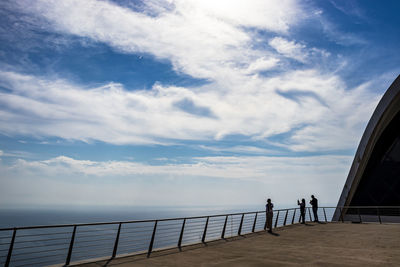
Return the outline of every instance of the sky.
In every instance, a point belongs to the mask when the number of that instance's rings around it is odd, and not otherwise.
[[[383,94],[400,72],[398,45],[400,41],[399,1],[349,0],[344,1],[282,0],[209,0],[110,0],[106,1],[86,0],[2,0],[0,4],[0,208],[52,206],[199,206],[258,205],[262,208],[268,196],[278,206],[296,206],[296,200],[314,194],[322,205],[336,205],[359,142],[368,121]]]

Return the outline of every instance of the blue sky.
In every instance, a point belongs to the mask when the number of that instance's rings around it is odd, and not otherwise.
[[[341,191],[355,151],[367,122],[382,95],[399,73],[400,18],[396,14],[400,4],[396,1],[237,1],[185,1],[181,0],[117,1],[35,1],[18,0],[0,2],[0,207],[69,206],[96,205],[102,206],[165,205],[262,205],[268,196],[281,206],[295,204],[296,199],[316,194],[321,203],[335,204]]]

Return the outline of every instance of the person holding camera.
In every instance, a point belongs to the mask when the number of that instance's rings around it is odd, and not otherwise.
[[[306,205],[304,197],[301,202],[298,200],[297,199],[297,203],[300,207],[300,215],[301,223],[304,224],[305,224],[305,211]]]

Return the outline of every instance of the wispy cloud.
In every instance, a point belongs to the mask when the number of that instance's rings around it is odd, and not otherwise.
[[[316,59],[320,60],[329,57],[330,53],[322,49],[314,48],[316,47],[309,48],[305,45],[294,41],[290,41],[284,38],[280,37],[275,37],[268,41],[270,46],[276,50],[277,52],[285,57],[293,59],[303,63],[310,63],[311,59]]]
[[[14,150],[5,152],[0,150],[0,157],[8,157],[15,158],[32,159],[36,158],[34,154],[30,152],[24,151],[16,151]]]
[[[306,46],[302,44],[296,43],[293,41],[289,41],[281,37],[275,37],[269,41],[269,45],[273,47],[277,52],[287,57],[292,58],[301,62],[305,62],[307,57],[307,55],[305,51]]]
[[[142,12],[107,1],[40,1],[32,2],[20,0],[10,4],[21,12],[37,18],[33,23],[47,31],[102,43],[125,53],[148,53],[156,58],[170,60],[176,71],[209,80],[208,84],[198,87],[184,88],[157,83],[149,91],[137,90],[115,82],[97,86],[77,84],[62,78],[29,75],[16,71],[0,71],[0,85],[8,90],[0,92],[1,132],[7,134],[18,134],[36,136],[51,136],[84,141],[98,140],[109,143],[122,144],[164,143],[173,140],[219,140],[228,135],[241,135],[253,140],[265,139],[281,133],[291,133],[281,142],[290,149],[298,151],[334,150],[353,148],[380,95],[371,92],[367,84],[354,88],[348,88],[346,84],[338,75],[321,71],[317,64],[305,64],[303,68],[281,61],[285,58],[291,58],[304,63],[313,63],[331,56],[328,52],[291,38],[289,29],[304,18],[304,6],[295,1],[253,1],[244,3],[240,1],[147,1],[141,6]],[[294,102],[290,92],[300,92]],[[255,33],[254,29],[265,32],[261,35]],[[275,71],[263,76],[264,71]],[[264,42],[267,46],[254,45]]]
[[[238,84],[227,91],[215,90],[216,84],[208,85],[194,90],[185,88],[156,85],[151,91],[127,91],[122,85],[111,83],[100,87],[90,88],[70,83],[64,80],[50,80],[12,72],[0,72],[1,85],[10,91],[0,93],[1,112],[0,129],[2,133],[36,136],[53,136],[84,141],[97,140],[115,144],[159,143],[169,139],[174,140],[180,139],[187,140],[219,139],[231,134],[239,134],[254,139],[267,138],[276,134],[287,132],[301,125],[308,126],[296,132],[286,141],[290,149],[300,150],[341,149],[353,146],[358,137],[360,125],[365,124],[378,100],[378,95],[371,93],[367,84],[348,91],[340,78],[333,76],[325,76],[313,70],[292,72],[270,79],[256,77],[243,84]],[[190,98],[194,107],[201,107],[200,114],[191,114],[175,104]],[[318,99],[307,94],[298,97],[297,101],[293,101],[281,93],[294,89],[315,94]],[[241,86],[247,86],[244,92]]]
[[[171,164],[149,165],[132,161],[111,161],[101,162],[89,160],[78,160],[70,157],[62,156],[57,157],[46,160],[30,161],[19,159],[13,165],[7,168],[22,171],[38,172],[50,176],[64,175],[65,176],[78,174],[95,177],[107,177],[114,178],[120,176],[136,177],[135,175],[155,175],[163,176],[172,175],[176,177],[212,177],[228,179],[255,180],[268,183],[279,182],[279,180],[292,179],[296,176],[307,173],[318,176],[325,171],[337,168],[338,171],[343,171],[349,163],[351,157],[347,156],[336,156],[285,157],[250,156],[232,157],[202,157],[192,158],[193,163],[181,163]],[[310,168],[311,163],[316,161],[319,163]],[[290,162],[291,167],[287,167],[287,162]]]
[[[0,181],[0,200],[8,204],[9,190],[13,187],[13,194],[21,195],[17,202],[25,204],[27,187],[29,186],[29,201],[33,203],[53,201],[60,204],[73,203],[79,201],[85,204],[104,204],[111,200],[114,204],[144,202],[150,204],[202,203],[213,204],[227,204],[238,203],[238,199],[243,203],[261,203],[267,194],[281,204],[294,202],[293,196],[305,196],[312,192],[316,192],[323,196],[324,201],[337,198],[340,192],[341,187],[337,177],[341,177],[343,181],[351,160],[349,156],[287,157],[201,157],[192,159],[193,163],[189,164],[148,165],[129,161],[113,161],[101,162],[89,160],[79,160],[64,156],[60,156],[51,159],[38,161],[18,160],[11,166],[0,165],[3,175]],[[112,191],[115,196],[109,200],[107,190]],[[207,191],[207,196],[201,194],[202,189]],[[46,184],[45,188],[39,184]],[[75,196],[71,202],[71,195]],[[238,198],[239,191],[242,196]],[[244,190],[248,185],[248,191]]]
[[[321,25],[324,35],[328,37],[331,41],[344,46],[350,46],[355,45],[359,46],[367,43],[367,40],[360,35],[356,33],[339,28],[339,26],[324,16],[325,14],[321,11],[314,13],[313,20]]]
[[[329,2],[338,10],[343,13],[350,16],[355,16],[361,19],[366,20],[368,19],[364,11],[357,2],[358,1],[340,1],[330,0]]]
[[[295,0],[275,1],[266,2],[257,0],[245,4],[241,1],[149,1],[144,10],[156,9],[156,16],[151,16],[104,1],[38,1],[34,3],[22,0],[17,2],[20,10],[47,21],[41,25],[49,30],[92,39],[96,41],[105,43],[116,49],[129,53],[149,53],[158,58],[167,59],[173,63],[175,69],[196,77],[212,79],[221,79],[220,75],[232,71],[237,72],[242,69],[242,64],[248,65],[253,61],[264,56],[254,49],[249,49],[252,40],[251,31],[246,31],[245,27],[253,27],[279,33],[285,33],[302,15],[300,6]],[[230,11],[226,12],[227,5]],[[238,71],[233,70],[238,67]]]
[[[199,147],[203,149],[212,151],[217,152],[232,152],[236,153],[253,154],[262,154],[266,155],[271,154],[279,154],[280,152],[276,151],[278,150],[266,149],[254,146],[246,146],[240,145],[228,147],[212,146],[208,146],[200,145]]]
[[[255,61],[250,63],[247,69],[248,73],[251,74],[255,74],[263,71],[267,71],[276,67],[278,64],[280,60],[277,58],[272,57],[270,58],[266,58],[262,57],[255,60]]]

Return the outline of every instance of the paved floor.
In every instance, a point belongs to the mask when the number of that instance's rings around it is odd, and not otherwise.
[[[198,245],[184,248],[182,253],[175,249],[153,253],[149,259],[142,255],[120,258],[109,261],[105,261],[81,265],[86,267],[113,266],[127,267],[134,266],[400,266],[400,224],[360,224],[340,223],[320,224],[310,223],[306,225],[292,225],[277,229],[274,235],[265,232],[253,234],[231,240],[222,240],[202,245]]]

